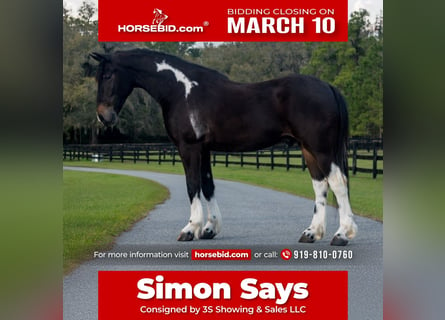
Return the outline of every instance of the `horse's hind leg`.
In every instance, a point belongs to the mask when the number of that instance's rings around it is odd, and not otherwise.
[[[191,212],[189,222],[182,230],[177,240],[180,241],[188,241],[199,238],[201,233],[202,227],[204,223],[204,218],[202,206],[200,198],[200,189],[201,185],[200,176],[201,152],[201,148],[197,146],[187,146],[183,147],[179,147],[186,177],[187,190],[191,206]]]
[[[326,231],[326,211],[328,187],[328,180],[324,176],[317,164],[316,160],[307,150],[303,149],[303,153],[312,178],[312,183],[315,195],[315,201],[312,221],[309,227],[304,230],[298,242],[308,243],[312,243],[316,240],[320,240],[324,235]]]
[[[340,220],[340,226],[331,242],[331,245],[343,246],[347,244],[350,239],[354,238],[357,232],[357,227],[353,219],[353,215],[349,200],[347,177],[333,161],[331,158],[321,154],[314,155],[303,148],[303,154],[306,160],[312,179],[315,195],[314,215],[311,224],[303,233],[299,241],[302,242],[311,243],[322,238],[325,233],[326,227],[326,205],[328,185],[334,193],[337,200]]]
[[[207,208],[208,212],[207,221],[206,225],[204,227],[200,237],[202,239],[212,239],[220,232],[222,223],[222,218],[215,196],[214,192],[215,188],[214,184],[211,170],[210,153],[208,150],[204,150],[202,154],[201,163],[201,186],[203,194],[207,201]]]
[[[354,221],[349,199],[347,177],[336,164],[332,163],[331,164],[330,172],[327,178],[330,187],[337,199],[340,222],[340,226],[331,242],[331,245],[343,246],[347,244],[350,239],[354,238],[357,232],[357,226]]]

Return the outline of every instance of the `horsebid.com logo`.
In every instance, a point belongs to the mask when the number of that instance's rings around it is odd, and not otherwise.
[[[161,33],[180,32],[187,33],[204,32],[204,27],[202,26],[188,26],[164,25],[164,21],[168,19],[169,16],[161,9],[155,8],[153,11],[153,18],[151,24],[137,25],[130,24],[122,25],[117,25],[118,32],[137,33],[135,32],[148,33]],[[204,23],[204,26],[207,26],[209,24]]]
[[[165,15],[161,9],[159,9],[155,8],[153,12],[154,16],[152,24],[162,25],[161,24],[169,17],[166,14]]]

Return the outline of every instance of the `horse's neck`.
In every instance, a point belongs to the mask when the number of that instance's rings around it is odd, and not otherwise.
[[[178,81],[177,76],[174,71],[171,62],[162,60],[164,62],[155,62],[151,59],[148,63],[154,64],[154,70],[152,65],[146,70],[140,70],[139,72],[135,72],[136,86],[142,88],[148,93],[164,108],[173,103],[173,99],[178,96],[177,90],[179,90],[181,85]],[[167,85],[165,84],[173,81],[174,85]]]
[[[162,106],[169,102],[169,88],[165,86],[160,85],[156,76],[146,74],[141,77],[137,77],[136,83],[138,87],[142,88],[144,90],[152,97]]]

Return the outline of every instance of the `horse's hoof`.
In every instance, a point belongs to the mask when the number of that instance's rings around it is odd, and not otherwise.
[[[194,239],[194,235],[193,233],[189,231],[190,232],[181,232],[177,240],[178,241],[190,241]]]
[[[348,240],[345,239],[337,235],[332,239],[330,245],[335,246],[346,246],[348,244]]]
[[[306,233],[303,233],[299,240],[300,243],[314,243],[315,241],[314,235],[309,235],[311,236],[304,234]]]
[[[200,239],[213,239],[216,235],[216,233],[211,229],[208,228],[204,230],[200,236]]]

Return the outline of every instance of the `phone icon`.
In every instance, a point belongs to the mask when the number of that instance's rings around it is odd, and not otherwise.
[[[291,250],[290,250],[286,248],[281,251],[281,258],[284,260],[290,260],[292,256],[292,254]]]

